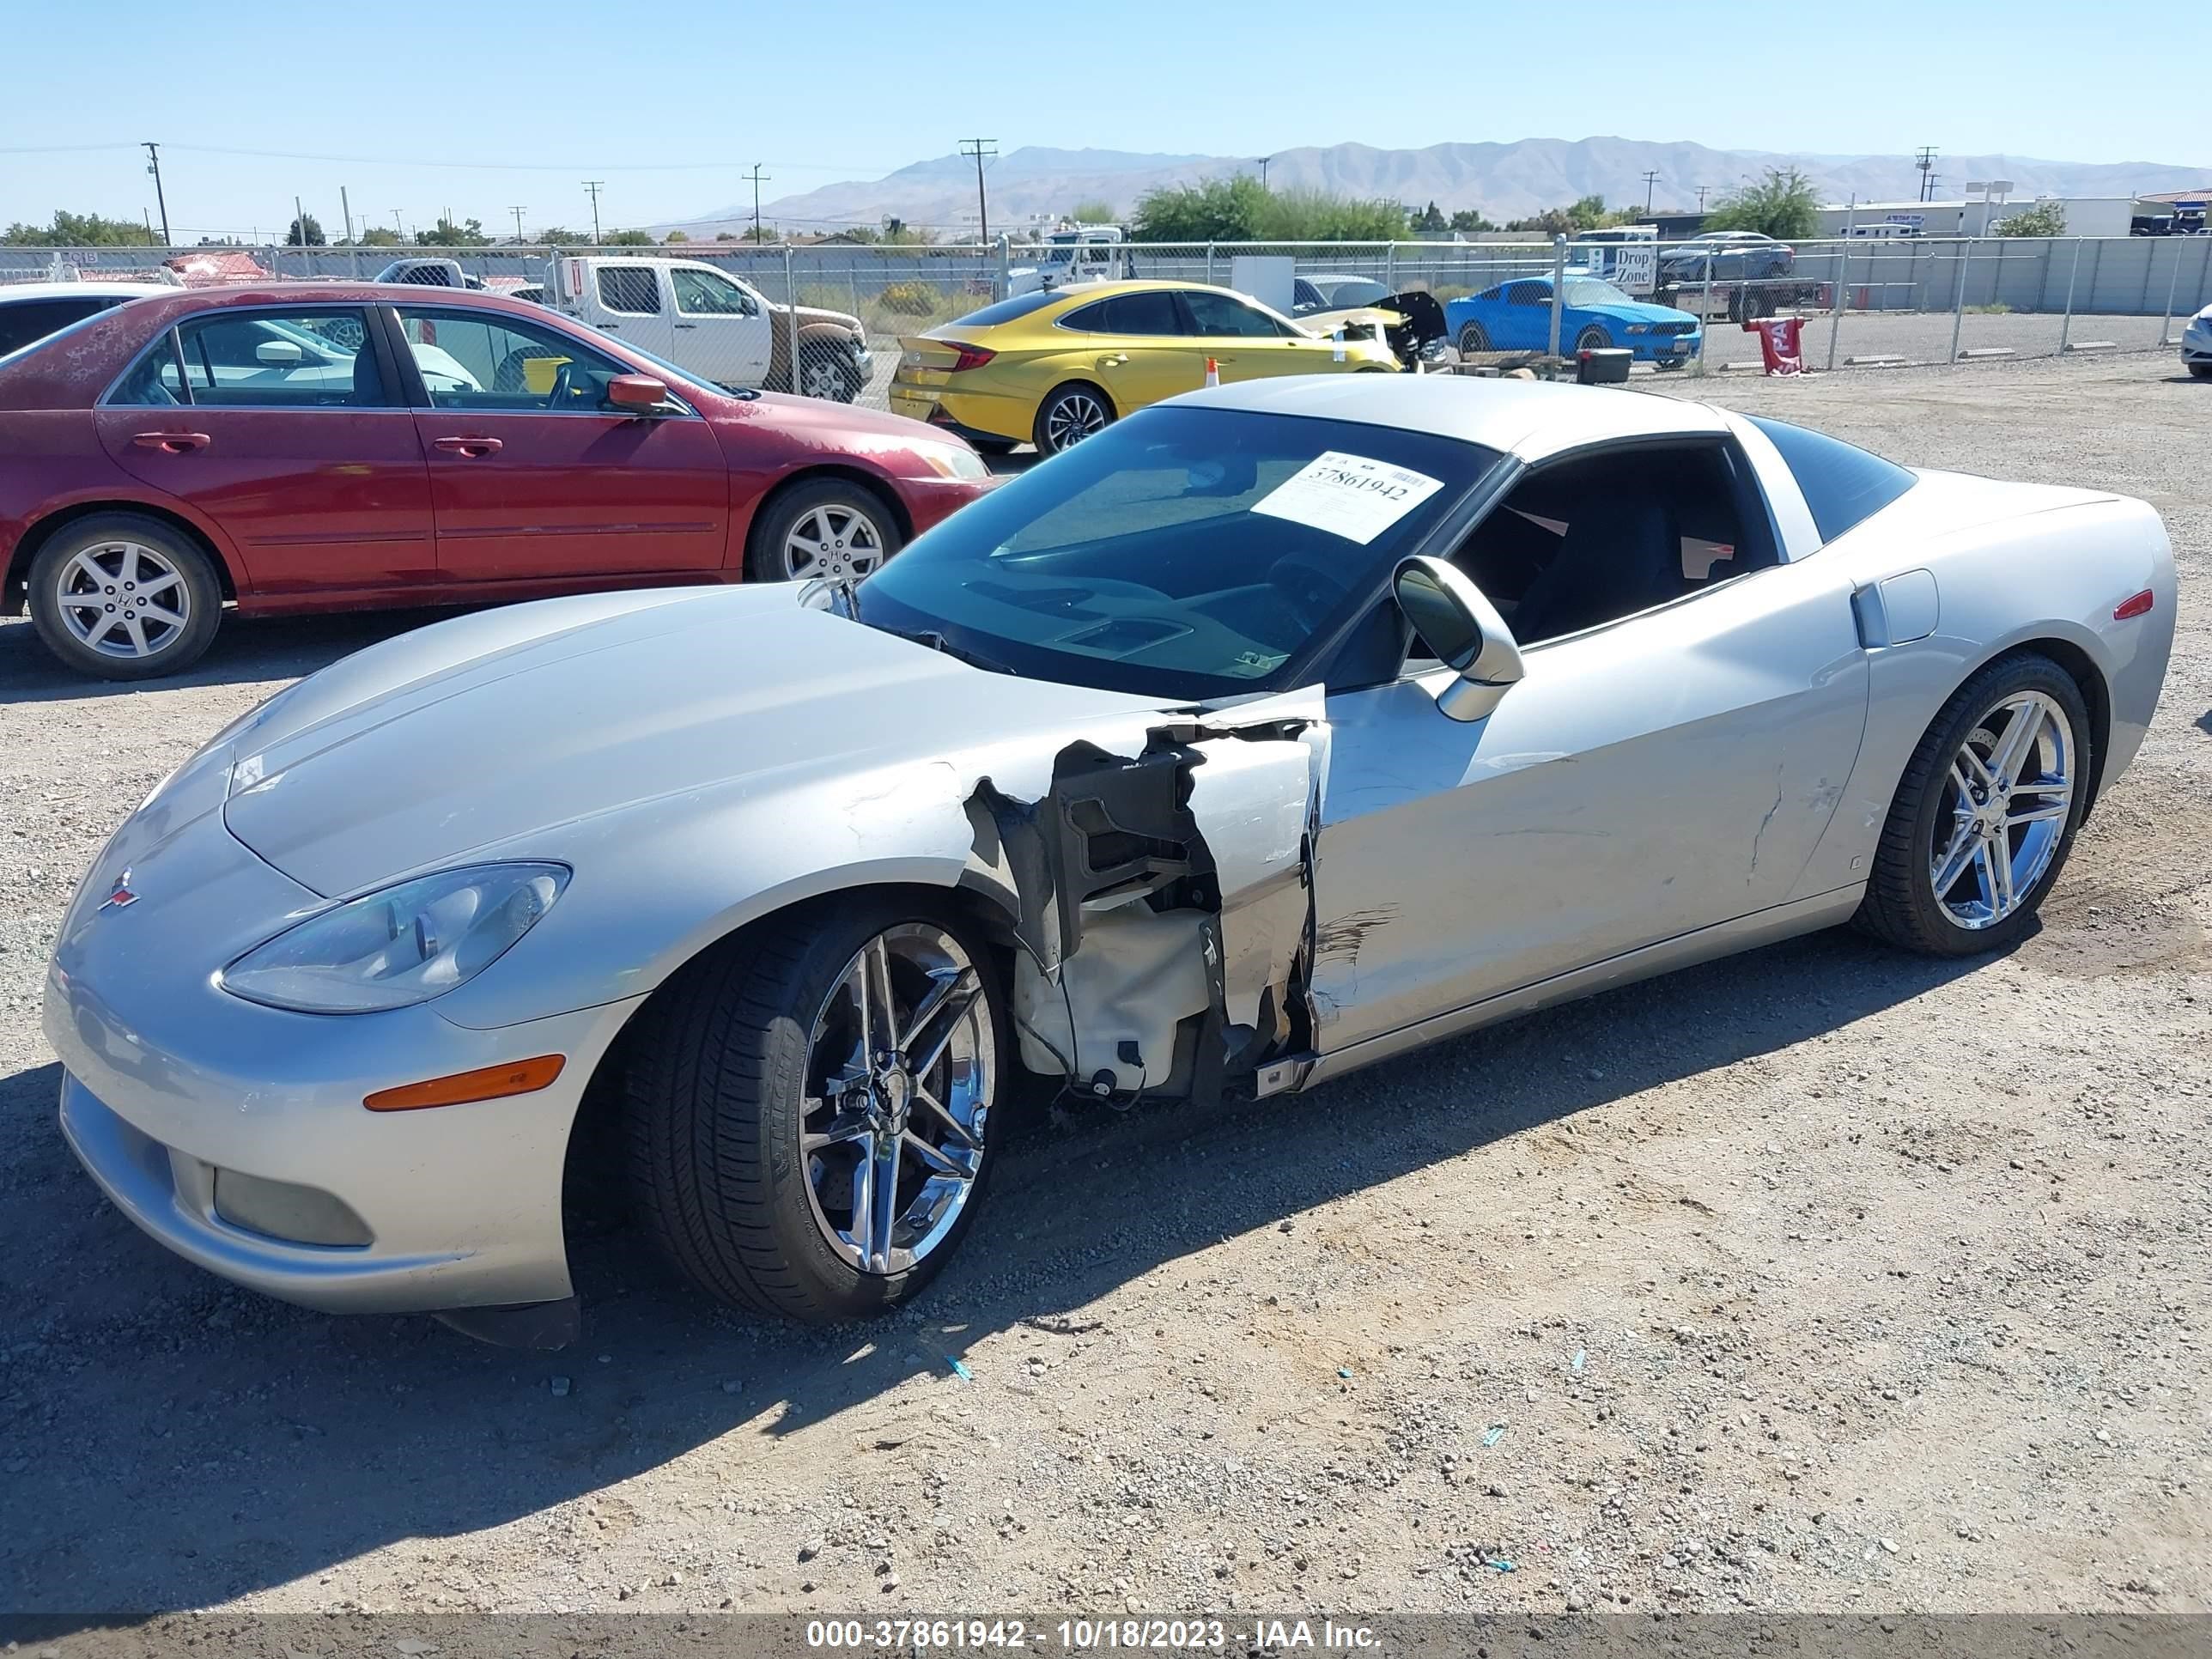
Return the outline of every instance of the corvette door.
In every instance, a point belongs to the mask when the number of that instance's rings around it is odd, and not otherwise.
[[[1482,721],[1456,722],[1434,705],[1443,670],[1333,696],[1316,871],[1317,1048],[1329,1052],[1659,942],[1808,896],[1796,889],[1855,763],[1864,726],[1869,681],[1845,577],[1815,559],[1731,575],[1735,549],[1702,522],[1680,544],[1704,580],[1675,578],[1674,599],[1592,625],[1529,587],[1516,605],[1534,626],[1546,608],[1576,629],[1525,649],[1525,676]],[[1640,514],[1587,476],[1561,479],[1561,495],[1605,501],[1590,534],[1632,538]],[[1692,468],[1690,458],[1656,455],[1643,463],[1656,472]],[[1558,556],[1583,556],[1565,539]]]

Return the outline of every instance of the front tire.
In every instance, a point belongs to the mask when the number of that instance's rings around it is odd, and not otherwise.
[[[2212,362],[2193,362],[2187,365],[2189,374],[2194,378],[2200,380],[2212,380]]]
[[[626,1079],[630,1175],[647,1228],[675,1265],[703,1290],[732,1305],[817,1324],[878,1314],[916,1295],[955,1252],[976,1212],[1008,1073],[1008,1020],[991,957],[966,927],[929,900],[854,894],[763,925],[688,965],[654,997],[631,1042]]]
[[[1602,327],[1593,325],[1584,328],[1576,337],[1575,348],[1577,351],[1602,349],[1609,348],[1612,343],[1609,334]]]
[[[745,569],[749,581],[777,581],[825,579],[856,581],[879,568],[902,544],[899,526],[884,501],[866,486],[839,477],[799,485],[774,499],[757,518],[749,538]]]
[[[1457,337],[1457,349],[1462,358],[1489,351],[1492,348],[1486,331],[1479,323],[1471,321],[1462,326]]]
[[[1110,399],[1102,389],[1087,382],[1072,382],[1056,388],[1041,404],[1034,421],[1033,441],[1041,456],[1054,456],[1103,429],[1117,417]]]
[[[40,637],[65,665],[110,681],[148,679],[179,672],[204,654],[221,623],[222,589],[212,562],[194,539],[164,521],[131,513],[104,513],[79,520],[51,535],[32,562],[27,580],[29,611]]]
[[[1907,765],[1882,833],[1868,890],[1855,921],[1862,929],[1907,950],[1941,957],[2007,950],[2033,927],[2035,912],[2062,870],[2087,806],[2094,761],[2091,721],[2081,689],[2057,663],[2027,652],[1989,665],[1954,693],[1927,731]]]

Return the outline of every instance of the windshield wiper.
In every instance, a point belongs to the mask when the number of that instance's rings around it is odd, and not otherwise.
[[[992,672],[1015,675],[1017,672],[1008,665],[981,653],[952,644],[943,633],[932,629],[920,629],[902,635],[979,669]]]

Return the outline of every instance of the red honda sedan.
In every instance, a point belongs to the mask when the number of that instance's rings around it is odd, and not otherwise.
[[[477,292],[368,284],[276,284],[146,298],[106,312],[0,360],[0,615],[29,611],[46,643],[70,665],[109,678],[144,678],[179,670],[205,651],[228,600],[253,614],[506,600],[627,586],[865,575],[911,538],[991,486],[983,462],[963,441],[906,418],[787,396],[728,392],[529,304]]]

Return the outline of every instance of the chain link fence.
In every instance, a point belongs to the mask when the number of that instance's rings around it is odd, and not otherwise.
[[[2185,318],[2212,301],[2212,236],[2028,239],[1871,234],[1782,245],[1704,240],[1665,244],[1612,232],[1585,239],[1376,243],[935,245],[704,243],[652,247],[0,247],[0,282],[147,279],[206,285],[247,281],[354,281],[374,278],[401,260],[415,281],[503,291],[547,304],[707,379],[884,407],[902,343],[1013,293],[1116,277],[1182,281],[1238,288],[1297,316],[1418,289],[1442,301],[1469,359],[1498,363],[1620,341],[1586,283],[1602,280],[1698,319],[1703,349],[1686,366],[1692,375],[1759,367],[1759,340],[1743,325],[1765,316],[1798,316],[1807,367],[1838,370],[2172,348]]]

